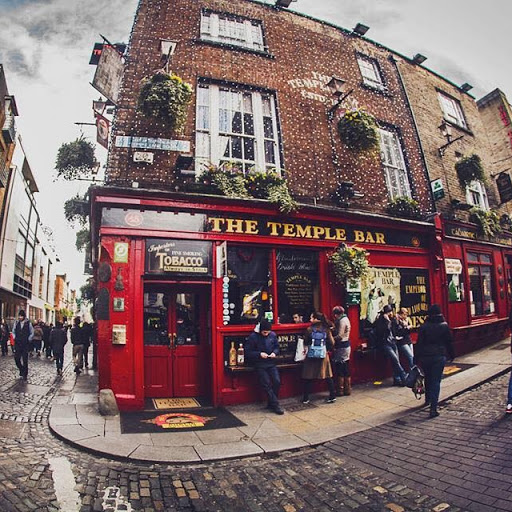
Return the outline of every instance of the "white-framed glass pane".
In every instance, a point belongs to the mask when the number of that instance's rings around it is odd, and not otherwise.
[[[480,181],[473,181],[468,184],[466,191],[466,201],[470,204],[477,206],[485,210],[489,210],[489,207],[487,195],[485,187]]]
[[[445,118],[449,121],[457,125],[465,128],[467,127],[460,102],[454,99],[439,92],[438,95],[440,104]]]
[[[383,129],[379,129],[380,138],[381,158],[383,164],[389,197],[393,199],[397,197],[411,197],[410,185],[402,149],[400,141],[397,134],[391,131]]]
[[[381,76],[377,62],[373,59],[367,58],[360,56],[357,60],[364,83],[369,86],[381,89],[384,87],[383,81]]]

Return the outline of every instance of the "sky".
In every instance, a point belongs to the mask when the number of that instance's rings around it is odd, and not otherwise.
[[[66,273],[73,289],[77,289],[87,281],[83,273],[83,254],[78,254],[75,247],[75,234],[78,227],[69,226],[64,217],[63,203],[77,194],[83,195],[91,183],[55,180],[55,158],[62,143],[73,141],[82,134],[95,143],[95,127],[79,126],[74,123],[93,123],[92,102],[101,96],[90,84],[96,68],[88,64],[94,43],[101,41],[100,33],[112,42],[128,42],[138,0],[0,0],[0,14],[2,21],[0,33],[0,61],[4,66],[9,92],[15,96],[20,116],[15,120],[39,190],[36,199],[42,223],[53,230],[57,251],[61,261],[58,272]],[[512,0],[427,0],[296,0],[289,9],[351,30],[359,21],[370,27],[366,37],[406,56],[412,57],[418,52],[428,57],[425,66],[458,85],[468,82],[474,87],[471,92],[477,99],[498,87],[512,100],[512,68],[510,61],[512,46],[509,29],[512,12]],[[106,150],[97,144],[96,157],[104,164],[106,157]]]

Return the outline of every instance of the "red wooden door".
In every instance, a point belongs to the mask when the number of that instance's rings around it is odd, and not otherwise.
[[[181,287],[177,285],[171,286],[160,284],[156,285],[146,285],[144,292],[144,377],[146,397],[192,397],[204,395],[208,378],[206,350],[207,344],[206,320],[207,314],[205,291],[203,287],[189,285]]]

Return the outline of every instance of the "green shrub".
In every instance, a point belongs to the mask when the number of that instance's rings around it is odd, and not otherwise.
[[[372,115],[361,109],[346,110],[346,112],[340,119],[338,123],[338,132],[345,145],[350,149],[356,151],[366,151],[379,148],[379,137],[376,120]]]
[[[395,217],[411,219],[421,219],[421,213],[418,202],[411,198],[404,196],[393,199],[387,206],[387,213]]]

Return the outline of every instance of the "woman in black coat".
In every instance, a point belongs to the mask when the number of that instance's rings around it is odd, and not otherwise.
[[[447,358],[451,361],[454,359],[453,341],[451,331],[443,316],[439,305],[435,304],[429,308],[427,320],[419,329],[417,342],[415,346],[415,361],[420,365],[424,372],[425,376],[425,384],[426,392],[425,397],[426,405],[430,405],[430,419],[440,415],[437,409],[440,391],[440,386],[444,368]]]

